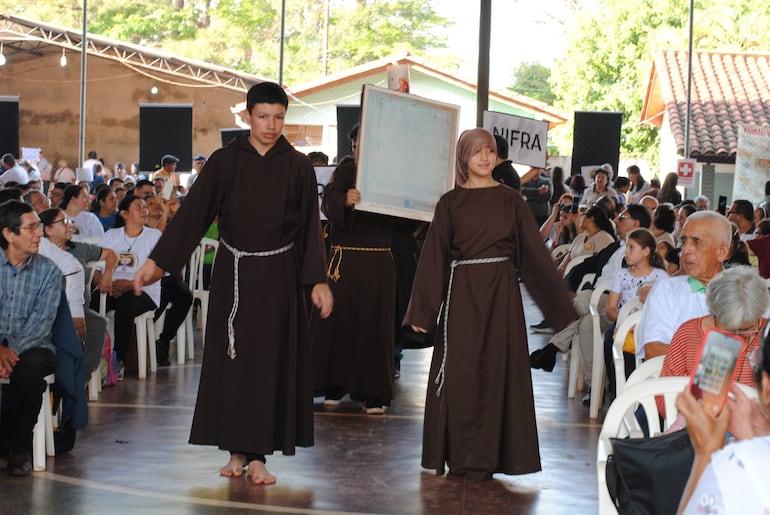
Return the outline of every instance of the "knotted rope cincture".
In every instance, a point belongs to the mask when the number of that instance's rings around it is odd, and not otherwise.
[[[239,300],[239,262],[242,257],[268,257],[284,253],[294,247],[294,241],[280,248],[275,250],[255,252],[247,252],[237,249],[229,244],[224,239],[220,239],[221,243],[234,255],[234,277],[233,304],[228,319],[228,336],[229,344],[227,354],[231,359],[236,359],[234,321],[238,310]]]
[[[450,264],[450,274],[446,300],[444,304],[443,329],[443,353],[441,365],[438,373],[433,383],[438,385],[436,396],[440,397],[444,384],[446,360],[448,347],[448,325],[450,301],[455,267],[462,265],[469,265],[495,263],[510,260],[510,255],[504,257],[482,258],[462,260],[453,260]]]

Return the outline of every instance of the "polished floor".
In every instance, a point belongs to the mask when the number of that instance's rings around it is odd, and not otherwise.
[[[566,396],[567,366],[560,360],[553,372],[532,371],[543,468],[542,472],[523,476],[496,475],[492,481],[480,483],[440,476],[420,468],[422,416],[430,350],[406,350],[394,404],[384,416],[366,416],[355,403],[344,403],[340,409],[330,411],[317,404],[314,448],[298,449],[295,457],[269,456],[268,467],[278,478],[276,486],[253,486],[244,480],[219,477],[218,469],[226,460],[226,454],[213,448],[187,445],[200,370],[200,341],[194,360],[181,367],[173,365],[141,380],[132,377],[103,391],[99,401],[89,403],[89,426],[78,434],[77,445],[70,453],[47,459],[47,470],[25,478],[11,478],[0,470],[0,514],[75,514],[150,513],[158,514],[257,513],[337,514],[346,513],[413,514],[589,514],[597,512],[595,457],[600,422],[589,420],[587,407]],[[540,311],[525,297],[528,325],[540,322]],[[530,333],[529,349],[541,347],[548,338]]]

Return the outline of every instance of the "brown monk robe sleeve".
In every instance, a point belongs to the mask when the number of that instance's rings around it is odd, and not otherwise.
[[[523,199],[519,197],[517,203],[517,246],[516,265],[523,277],[527,290],[543,313],[545,318],[555,330],[559,331],[571,322],[577,319],[577,314],[572,305],[566,284],[558,274],[548,251],[539,233],[538,227],[533,215]]]
[[[315,173],[308,160],[303,160],[300,165],[303,169],[301,171],[303,180],[300,198],[300,215],[303,225],[300,235],[302,239],[301,261],[301,271],[302,283],[307,286],[326,282],[326,256],[324,247],[318,206],[317,185]]]
[[[346,201],[347,191],[352,188],[355,188],[356,172],[355,164],[345,164],[337,167],[333,173],[325,189],[322,204],[322,211],[332,223],[339,226],[343,226],[351,222],[350,218],[353,213],[353,208],[347,206]]]
[[[229,152],[233,152],[233,148],[224,148],[215,152],[207,162],[198,178],[193,185],[176,215],[149,256],[159,266],[166,271],[175,275],[179,275],[182,269],[187,263],[194,248],[198,245],[206,231],[216,217],[219,206],[221,188],[227,187],[223,172],[225,163],[231,161],[227,156]]]

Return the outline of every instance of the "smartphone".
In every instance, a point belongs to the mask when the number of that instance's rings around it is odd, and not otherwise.
[[[718,204],[717,211],[724,216],[725,216],[727,207],[727,197],[725,196],[721,196],[721,194],[718,198]]]
[[[162,193],[164,199],[166,200],[170,199],[174,192],[175,185],[173,179],[168,179],[164,184],[163,190]]]
[[[691,373],[689,387],[694,397],[702,402],[706,411],[715,416],[719,414],[727,399],[728,393],[735,378],[737,360],[744,342],[741,338],[732,334],[712,327],[706,332],[695,367]]]
[[[577,214],[579,210],[580,200],[579,196],[573,196],[571,206],[571,213],[576,214]]]

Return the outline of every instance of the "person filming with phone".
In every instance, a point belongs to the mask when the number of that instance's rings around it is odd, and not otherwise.
[[[762,334],[767,323],[765,313],[770,305],[770,296],[764,279],[759,276],[756,270],[748,266],[736,266],[725,270],[717,275],[709,282],[705,299],[710,314],[684,322],[674,334],[664,360],[661,376],[689,376],[697,364],[702,344],[707,330],[714,328],[731,333],[743,340],[735,365],[735,381],[755,388],[755,378],[748,357],[759,348]]]
[[[717,417],[712,415],[697,401],[688,388],[677,397],[676,407],[686,420],[695,455],[690,475],[678,509],[679,514],[710,513],[770,513],[770,491],[767,487],[767,465],[770,461],[770,378],[770,344],[765,330],[763,334],[761,346],[747,354],[758,393],[758,399],[751,399],[738,387],[733,384],[732,391],[733,395]],[[737,442],[725,445],[727,431]]]

